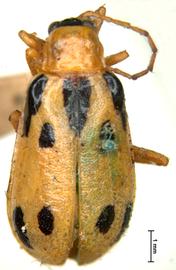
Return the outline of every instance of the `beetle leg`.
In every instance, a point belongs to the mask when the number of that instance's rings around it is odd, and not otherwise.
[[[41,39],[36,36],[36,33],[32,33],[32,34],[25,32],[27,31],[22,30],[19,32],[19,36],[26,44],[27,45],[31,48],[38,50],[36,51],[42,50],[45,43],[45,41]]]
[[[41,69],[42,58],[40,54],[36,50],[32,48],[28,48],[26,51],[26,59],[29,67],[32,74],[33,75],[34,75],[38,74]]]
[[[16,132],[17,132],[18,127],[19,123],[19,120],[21,116],[21,112],[18,110],[16,110],[10,114],[9,119],[9,120],[11,123]]]
[[[152,53],[149,63],[147,67],[147,68],[140,72],[136,73],[132,75],[118,69],[114,68],[109,69],[109,67],[107,67],[107,70],[109,70],[124,76],[130,79],[136,79],[147,74],[148,72],[153,70],[153,68],[156,56],[157,50],[157,48],[152,38],[148,32],[142,29],[135,26],[132,26],[130,23],[112,18],[98,13],[89,11],[89,12],[86,13],[87,17],[92,18],[96,17],[108,22],[114,23],[115,24],[132,30],[146,37],[148,41],[148,43],[151,49]]]
[[[8,120],[9,116],[11,112],[17,109],[17,110],[22,111],[24,104],[26,93],[27,86],[30,80],[30,74],[17,74],[19,75],[14,75],[10,76],[0,77],[0,136],[3,135],[12,130],[12,128]]]
[[[125,50],[123,51],[122,51],[118,53],[108,56],[105,58],[105,62],[107,66],[111,66],[116,64],[124,60],[128,57],[129,57],[129,55],[127,51]]]
[[[165,156],[157,152],[147,149],[139,147],[132,145],[131,152],[132,150],[132,157],[135,163],[136,162],[140,163],[153,164],[158,165],[167,166],[167,165],[169,161],[168,157]]]
[[[30,47],[26,50],[26,58],[31,71],[32,75],[36,75],[41,69],[42,62],[43,58],[43,47],[45,43],[45,41],[37,37],[35,33],[30,34],[22,30],[19,33],[20,38]]]

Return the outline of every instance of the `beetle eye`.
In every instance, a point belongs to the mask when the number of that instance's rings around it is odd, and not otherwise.
[[[48,29],[48,31],[49,35],[51,32],[57,28],[65,26],[83,26],[94,27],[93,23],[91,21],[85,20],[84,21],[76,18],[68,18],[70,19],[66,19],[62,21],[58,21],[51,23]]]

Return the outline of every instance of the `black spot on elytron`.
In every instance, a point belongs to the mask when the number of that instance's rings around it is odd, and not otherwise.
[[[25,227],[25,224],[23,218],[24,215],[23,214],[21,207],[16,207],[13,212],[13,220],[15,228],[15,230],[19,238],[25,246],[32,249],[32,247],[30,243],[29,239],[27,235],[27,231]]]
[[[100,150],[102,153],[106,153],[114,151],[116,148],[117,150],[117,144],[115,140],[115,135],[113,129],[109,120],[108,120],[102,124],[99,137],[101,141],[101,146]]]
[[[33,80],[28,90],[28,93],[25,107],[24,122],[24,129],[23,127],[24,136],[28,136],[29,130],[30,129],[31,117],[36,114],[41,104],[42,94],[48,79],[45,75],[40,75]]]
[[[130,202],[127,206],[125,212],[122,225],[120,232],[117,237],[116,240],[117,241],[118,241],[124,232],[127,227],[128,227],[132,212],[133,206],[134,205]]]
[[[93,22],[92,22],[88,20],[82,20],[75,18],[70,18],[66,19],[62,21],[56,21],[50,24],[49,29],[48,27],[48,32],[49,34],[56,29],[60,27],[67,26],[85,26],[94,27],[94,26]]]
[[[70,77],[64,80],[63,87],[64,104],[67,114],[69,121],[70,128],[74,130],[76,135],[80,135],[81,131],[83,128],[86,121],[88,109],[89,109],[89,101],[91,92],[91,88],[89,80],[85,77],[79,77],[73,76],[75,77]]]
[[[107,72],[103,74],[103,76],[111,92],[115,109],[118,111],[120,111],[121,115],[122,123],[124,130],[126,130],[127,116],[125,108],[125,101],[123,87],[120,81],[113,73]]]
[[[100,215],[96,224],[96,227],[99,229],[100,233],[105,234],[108,232],[113,222],[115,217],[115,212],[114,207],[113,205],[109,205],[105,207]]]
[[[49,206],[47,207],[44,206],[38,214],[38,221],[39,227],[42,233],[44,233],[46,235],[50,235],[52,232],[54,228],[54,217],[51,211]]]
[[[51,124],[47,123],[45,123],[42,127],[41,133],[39,139],[39,146],[42,148],[54,147],[53,146],[55,142],[55,139],[54,130]]]
[[[122,226],[123,230],[128,227],[132,212],[133,207],[132,203],[129,203],[126,208],[126,209],[123,222]]]

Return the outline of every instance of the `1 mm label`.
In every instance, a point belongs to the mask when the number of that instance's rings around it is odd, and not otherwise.
[[[153,254],[154,256],[157,252],[157,239],[153,239],[154,230],[148,230],[149,234],[150,242],[149,240],[150,250],[150,257],[148,261],[150,263],[154,263],[154,261]]]

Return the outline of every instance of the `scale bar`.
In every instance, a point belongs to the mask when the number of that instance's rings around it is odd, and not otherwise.
[[[154,263],[153,258],[153,235],[152,235],[154,231],[155,230],[148,230],[148,231],[150,234],[150,260],[148,260],[148,263]]]

